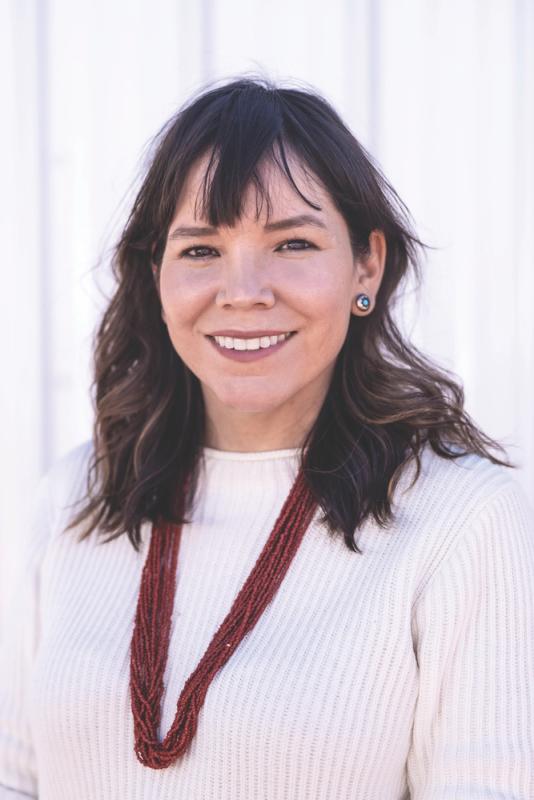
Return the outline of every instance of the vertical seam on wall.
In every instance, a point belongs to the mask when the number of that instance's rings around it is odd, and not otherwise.
[[[529,179],[528,167],[532,160],[532,155],[525,166],[525,159],[529,151],[529,118],[532,113],[529,106],[532,102],[528,69],[528,49],[534,14],[526,0],[516,0],[514,4],[514,42],[515,60],[514,91],[514,116],[517,134],[514,156],[514,185],[516,189],[514,197],[516,212],[514,216],[517,223],[515,228],[513,262],[516,266],[523,263],[521,259],[526,257],[527,239],[525,233],[529,223],[528,215],[529,199],[527,188]],[[521,392],[514,392],[516,426],[514,436],[514,445],[521,449],[521,470],[534,465],[534,425],[531,420],[529,427],[525,431],[522,412],[524,408]],[[516,354],[522,351],[516,345],[523,344],[525,354],[531,353],[534,347],[534,329],[531,324],[527,330],[523,330],[522,319],[519,313],[525,309],[521,299],[530,286],[518,272],[516,280],[514,327],[515,340],[514,345]],[[534,368],[530,358],[527,374],[532,378]]]
[[[38,280],[40,301],[39,312],[39,326],[40,338],[38,344],[40,356],[40,415],[39,459],[41,472],[45,471],[51,463],[54,419],[52,411],[51,372],[52,368],[51,349],[51,288],[52,281],[50,251],[50,167],[49,128],[48,53],[48,0],[35,0],[36,76],[35,82],[37,99],[37,157],[39,181],[38,196],[38,216],[40,252]]]
[[[199,38],[202,55],[201,63],[202,75],[202,79],[204,83],[210,81],[213,76],[213,46],[214,42],[213,29],[213,17],[214,13],[212,0],[202,0],[201,29]]]
[[[515,59],[514,92],[514,118],[516,122],[517,138],[515,151],[513,157],[514,186],[516,190],[514,194],[514,203],[517,211],[514,215],[518,223],[519,237],[523,237],[523,227],[521,223],[523,203],[522,190],[523,190],[522,173],[519,162],[521,155],[524,151],[524,117],[522,100],[524,91],[524,47],[523,34],[525,27],[523,3],[516,0],[513,13],[513,28]],[[519,296],[522,286],[521,278],[518,273],[514,301],[514,318],[513,345],[516,353],[520,352],[517,348],[520,339],[519,314],[521,307]],[[513,263],[518,265],[523,251],[521,239],[518,243],[514,236],[513,243]],[[519,401],[520,392],[514,392],[514,420],[521,420],[521,405]],[[514,444],[517,443],[516,429],[514,425]]]
[[[381,0],[367,0],[367,13],[369,42],[368,46],[369,100],[369,144],[371,152],[378,158],[380,153],[380,124],[379,115],[380,67],[381,54],[380,49],[380,10]]]
[[[343,55],[344,73],[343,75],[346,107],[352,112],[355,106],[355,102],[352,78],[354,65],[352,56],[353,50],[352,41],[353,33],[356,27],[354,10],[355,6],[354,0],[345,0],[344,5],[344,13],[343,17],[345,38],[343,48]]]

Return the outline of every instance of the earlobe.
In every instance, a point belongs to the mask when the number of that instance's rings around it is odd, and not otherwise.
[[[354,299],[352,312],[356,314],[359,310],[362,314],[366,314],[371,311],[373,302],[371,297],[365,293],[358,293]]]

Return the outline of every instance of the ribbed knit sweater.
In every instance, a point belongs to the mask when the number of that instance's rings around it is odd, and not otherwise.
[[[450,462],[424,449],[422,474],[411,489],[412,468],[407,469],[395,494],[395,524],[383,531],[371,518],[356,534],[362,554],[349,552],[341,536],[330,537],[317,512],[273,601],[209,686],[191,748],[169,768],[153,771],[136,759],[129,691],[129,654],[139,586],[151,532],[150,522],[144,525],[142,550],[137,554],[125,535],[104,545],[96,532],[79,544],[75,531],[61,533],[73,510],[66,505],[83,495],[90,443],[82,444],[54,465],[38,486],[26,560],[10,616],[13,625],[3,633],[0,681],[0,800],[33,797],[43,800],[359,800],[532,800],[534,796],[534,511],[513,472],[472,454]],[[183,527],[160,734],[162,740],[174,719],[178,697],[259,556],[296,475],[299,449],[240,453],[206,449],[192,522]]]

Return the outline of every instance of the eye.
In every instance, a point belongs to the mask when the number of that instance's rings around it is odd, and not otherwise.
[[[289,250],[292,251],[296,250],[297,251],[309,249],[315,249],[315,245],[308,241],[303,239],[293,239],[289,240],[280,245],[278,249],[291,245],[305,245],[305,247],[288,247]]]
[[[216,252],[212,248],[205,246],[195,246],[197,247],[192,247],[185,250],[181,252],[180,257],[189,257],[195,260],[200,260],[208,257],[205,252],[206,251]],[[196,255],[192,255],[192,251],[204,251],[204,254]]]

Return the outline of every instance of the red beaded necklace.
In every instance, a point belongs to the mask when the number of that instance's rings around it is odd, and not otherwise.
[[[159,519],[153,526],[148,553],[143,569],[131,646],[130,673],[130,690],[134,727],[136,756],[143,765],[156,769],[167,768],[186,751],[195,735],[199,714],[209,687],[216,673],[224,666],[245,636],[253,628],[278,589],[296,553],[317,506],[300,469],[297,477],[268,539],[252,570],[198,664],[187,680],[179,697],[174,721],[163,741],[158,741],[158,730],[161,719],[161,703],[164,687],[163,680],[167,659],[176,582],[177,562],[182,526]]]

